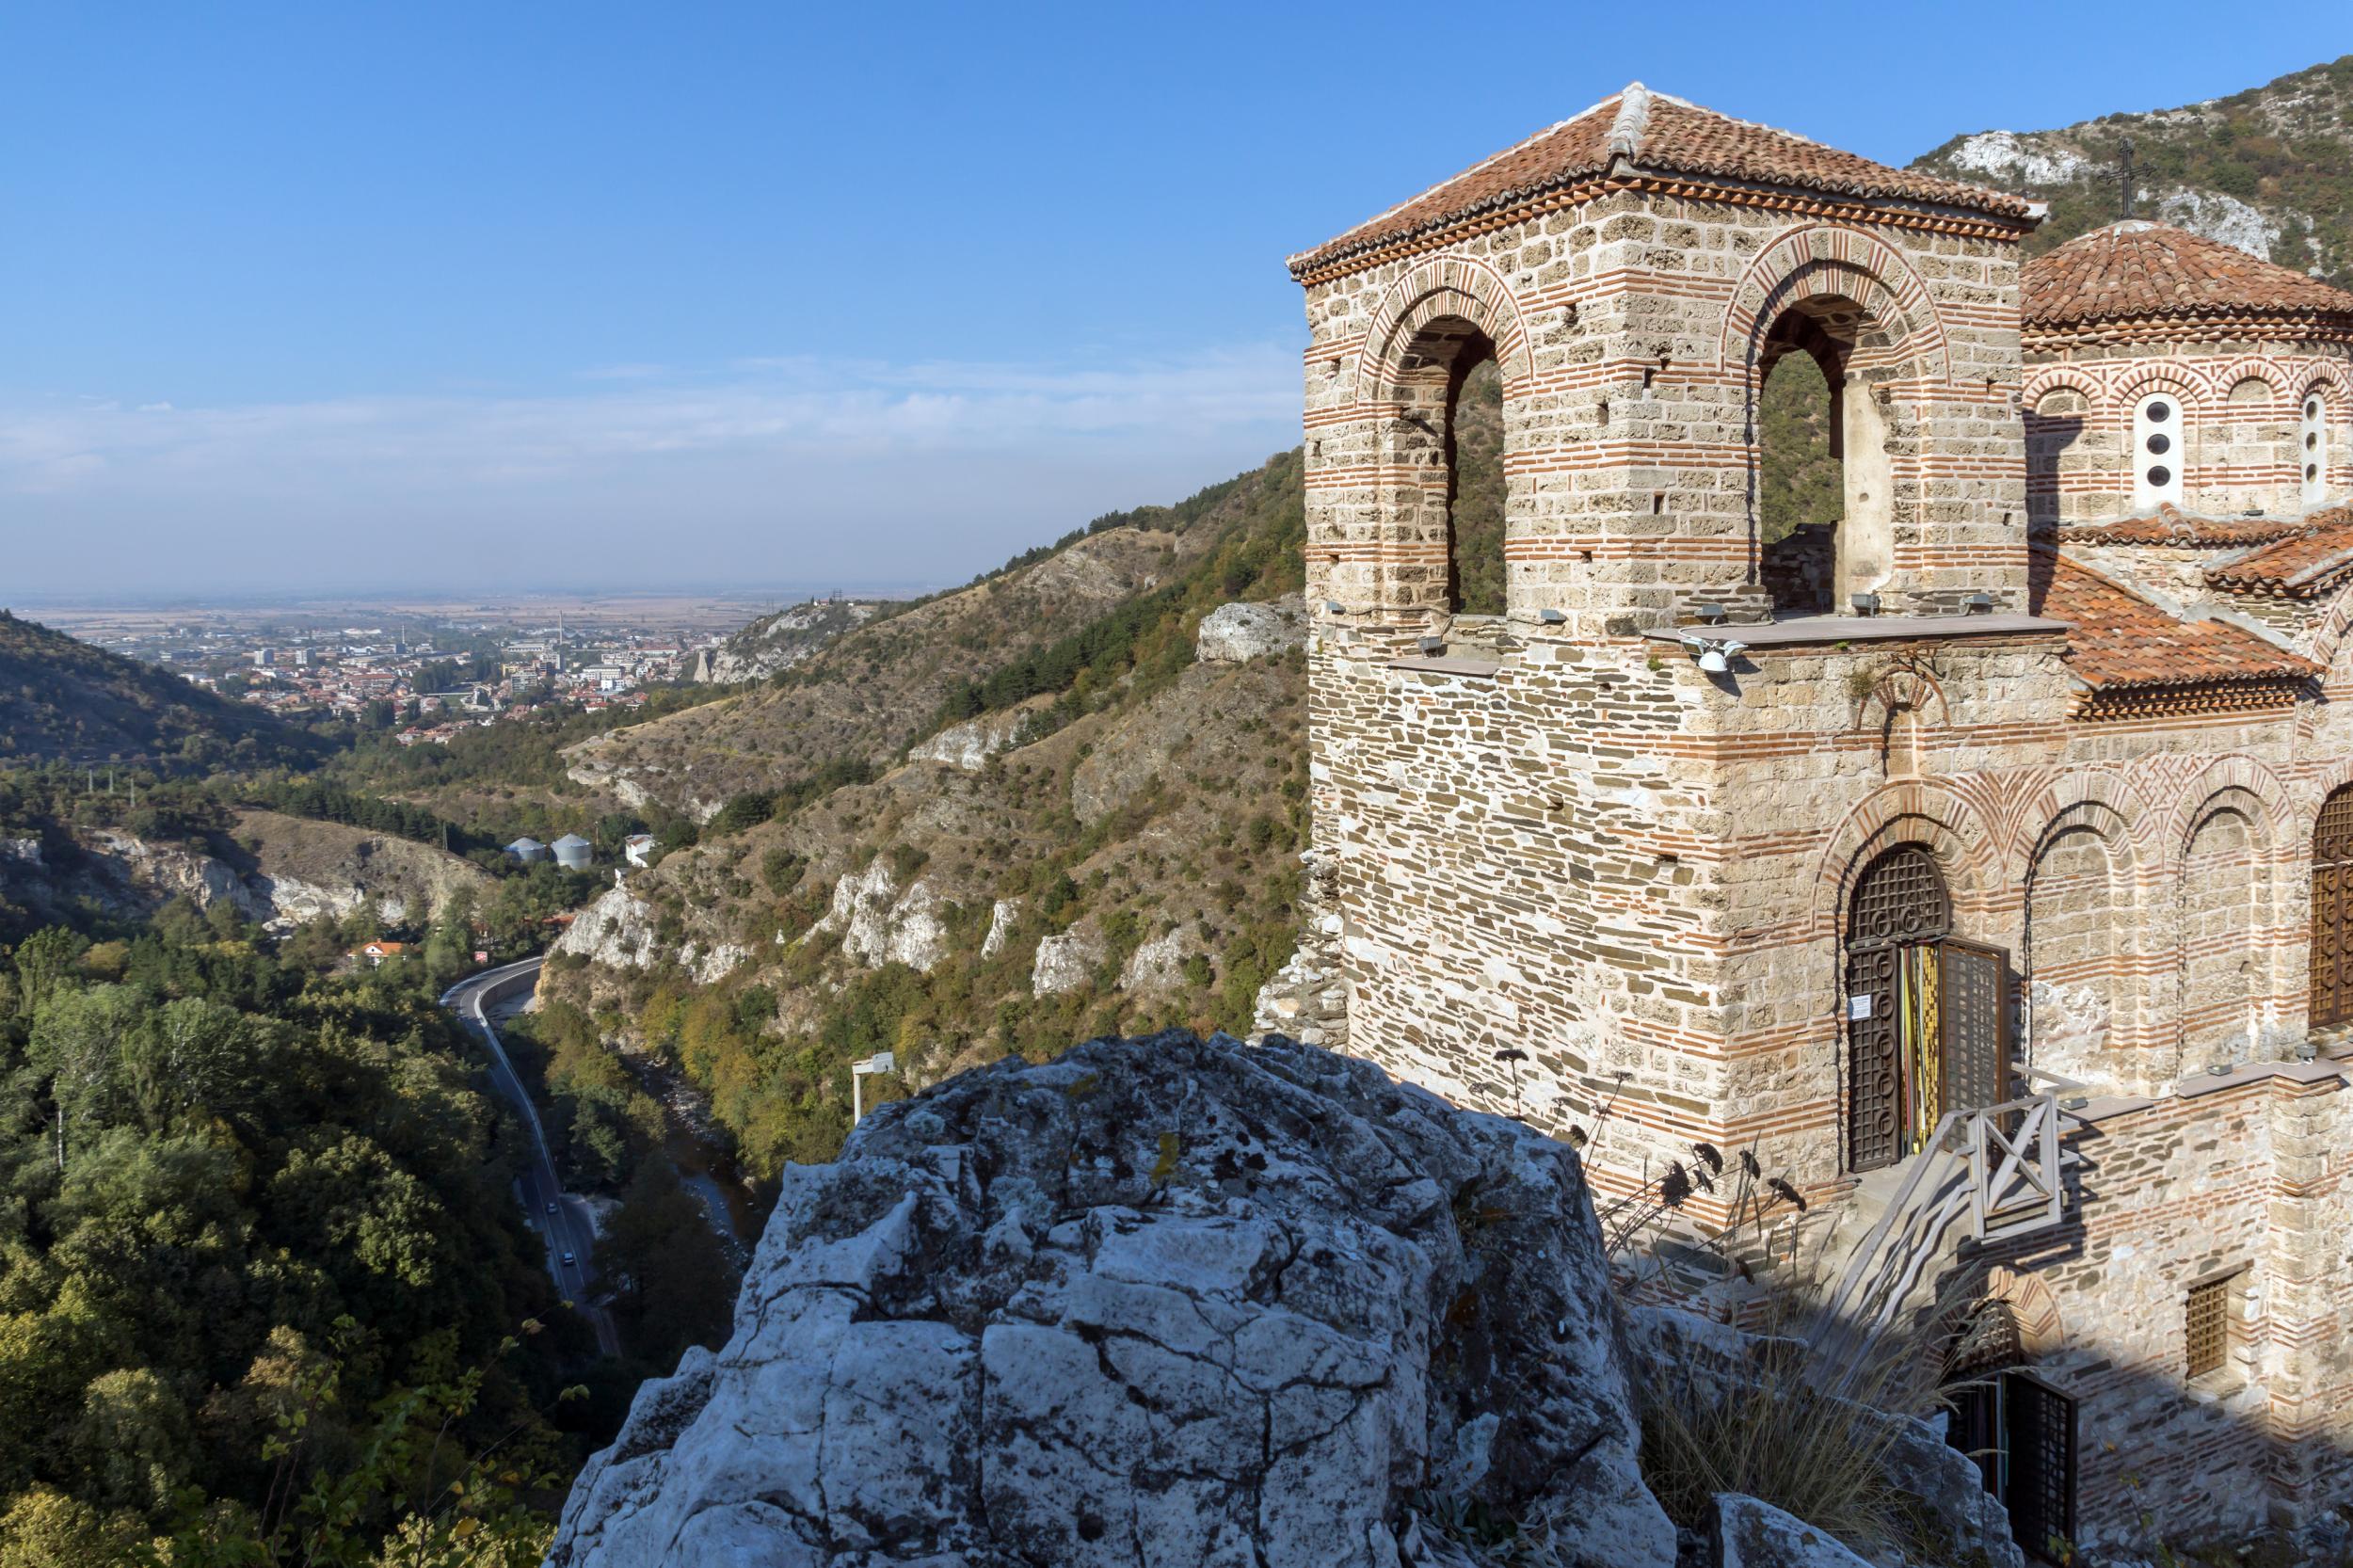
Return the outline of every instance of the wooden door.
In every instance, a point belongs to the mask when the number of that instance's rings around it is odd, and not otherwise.
[[[2335,791],[2324,804],[2315,825],[2313,853],[2310,943],[2310,1024],[2316,1028],[2353,1020],[2353,785]]]
[[[1949,903],[1933,857],[1923,845],[1902,843],[1879,856],[1858,875],[1849,904],[1844,971],[1848,1061],[1847,1157],[1849,1169],[1862,1173],[1892,1164],[1908,1155],[1897,979],[1904,949],[1936,939],[1949,928]]]
[[[2009,958],[2005,950],[1947,936],[1938,943],[1940,1028],[1942,1032],[1942,1078],[1939,1115],[1950,1111],[1985,1109],[2011,1098],[2011,1044]]]

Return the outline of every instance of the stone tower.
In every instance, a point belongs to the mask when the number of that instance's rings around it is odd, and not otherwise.
[[[1812,868],[1771,853],[1815,844],[1816,766],[1750,767],[1742,730],[1849,730],[1869,680],[1897,746],[1909,744],[1916,681],[1849,650],[1933,644],[1965,677],[2006,680],[2012,705],[2058,702],[2056,628],[2028,616],[2016,244],[2036,220],[2027,204],[1738,121],[1636,85],[1290,262],[1306,296],[1306,494],[1315,839],[1353,1047],[1449,1095],[1585,1130],[1607,1102],[1621,1136],[1593,1158],[1597,1183],[1631,1176],[1650,1151],[1789,1130],[1836,1101],[1834,1048],[1801,1046],[1808,1021],[1833,1009],[1836,976],[1773,972],[1819,918]],[[1759,526],[1757,402],[1766,374],[1787,352],[1810,354],[1826,373],[1846,477],[1847,512],[1801,603]],[[1467,368],[1492,356],[1503,380],[1506,608],[1502,616],[1461,616],[1449,600],[1450,412]],[[1787,648],[1769,682],[1687,637]],[[1795,744],[1877,785],[1883,756]],[[1834,1159],[1792,1155],[1825,1180]]]

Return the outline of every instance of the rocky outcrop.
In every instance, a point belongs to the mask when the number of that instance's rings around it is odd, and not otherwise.
[[[1184,933],[1173,931],[1141,943],[1124,965],[1119,981],[1123,991],[1171,990],[1182,984],[1182,965],[1192,950]]]
[[[1873,1568],[1870,1563],[1832,1536],[1756,1498],[1735,1494],[1718,1495],[1712,1539],[1717,1568]]]
[[[805,661],[838,637],[868,622],[885,607],[881,602],[825,600],[792,605],[754,621],[697,658],[693,679],[702,683],[735,684],[766,679]]]
[[[1671,1568],[1677,1542],[1637,1468],[1634,1412],[1597,1224],[1574,1152],[1512,1121],[1457,1111],[1360,1063],[1280,1040],[1255,1047],[1180,1034],[1084,1045],[1045,1067],[1007,1060],[874,1112],[832,1166],[790,1166],[726,1345],[642,1387],[618,1439],[581,1473],[548,1558],[553,1568],[1134,1565],[1160,1568],[1384,1568],[1477,1561],[1446,1523],[1467,1516],[1547,1519],[1553,1560],[1585,1568]]]
[[[244,877],[258,900],[268,906],[270,923],[281,929],[318,919],[337,920],[365,907],[386,923],[421,922],[433,919],[461,888],[486,896],[493,880],[482,869],[436,846],[331,823],[253,809],[240,814],[234,837],[256,862]]]
[[[827,914],[812,928],[819,933],[840,932],[843,951],[872,968],[897,961],[925,973],[948,957],[949,944],[943,917],[944,902],[932,880],[919,879],[902,892],[888,864],[878,858],[860,871],[845,874],[836,884]]]
[[[1032,964],[1032,991],[1038,996],[1053,995],[1075,990],[1090,983],[1105,956],[1102,941],[1093,930],[1082,927],[1041,938]]]
[[[1001,952],[1019,917],[1023,903],[1020,898],[1001,898],[993,903],[990,923],[981,947],[981,956],[984,961],[994,959]]]
[[[81,844],[101,876],[117,884],[122,904],[161,904],[179,897],[204,910],[223,902],[232,905],[248,920],[266,922],[275,912],[267,899],[247,885],[234,868],[216,856],[176,843],[152,843],[123,832],[102,829],[91,833]]]
[[[910,761],[933,761],[972,773],[985,765],[989,758],[1016,746],[1032,714],[1041,704],[1034,702],[1018,707],[988,713],[950,726],[909,749]]]
[[[1290,595],[1269,602],[1229,602],[1203,616],[1196,632],[1196,657],[1204,663],[1242,663],[1304,648],[1306,636],[1305,610],[1300,596]]]
[[[552,952],[580,956],[613,968],[651,968],[664,958],[654,932],[660,915],[653,905],[616,885],[583,910],[552,947]]]
[[[39,840],[20,840],[25,849],[0,857],[0,883],[39,904],[88,895],[124,914],[147,913],[171,900],[184,899],[201,910],[226,904],[247,919],[281,933],[317,920],[338,920],[363,909],[386,924],[421,923],[433,918],[460,888],[486,891],[491,880],[481,869],[437,847],[350,826],[260,810],[238,814],[232,834],[204,842],[153,841],[113,828],[83,832],[63,864],[47,864]]]

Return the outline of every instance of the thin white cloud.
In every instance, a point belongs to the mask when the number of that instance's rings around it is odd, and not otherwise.
[[[636,549],[663,529],[728,531],[772,579],[803,560],[831,574],[856,571],[863,549],[877,574],[910,564],[876,533],[931,537],[977,565],[1084,520],[1039,509],[1175,499],[1168,487],[1209,481],[1297,439],[1297,353],[1260,344],[1168,360],[1079,367],[966,362],[826,364],[800,358],[757,358],[696,376],[652,367],[615,367],[579,392],[528,396],[419,394],[211,407],[74,395],[0,407],[0,518],[34,524],[33,562],[55,592],[123,568],[125,537],[145,539],[132,564],[164,573],[179,552],[217,562],[224,542],[269,581],[318,576],[317,528],[337,521],[395,526],[490,551],[570,536],[597,550]],[[959,534],[942,507],[985,525]],[[842,517],[855,515],[864,536],[842,536]]]

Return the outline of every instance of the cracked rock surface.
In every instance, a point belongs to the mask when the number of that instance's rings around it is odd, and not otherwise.
[[[1415,1515],[1416,1496],[1517,1514],[1551,1504],[1561,1561],[1600,1568],[1669,1568],[1675,1534],[1640,1480],[1632,1406],[1597,1224],[1573,1151],[1507,1120],[1459,1111],[1351,1059],[1274,1037],[1257,1047],[1180,1032],[1081,1045],[1048,1066],[1001,1062],[872,1113],[832,1166],[791,1168],[721,1352],[690,1351],[675,1376],[645,1384],[615,1446],[592,1460],[574,1486],[548,1560],[558,1568],[662,1565],[1212,1568],[1393,1568],[1462,1560]]]

